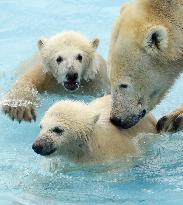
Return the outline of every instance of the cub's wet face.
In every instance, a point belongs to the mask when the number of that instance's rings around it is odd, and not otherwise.
[[[85,56],[83,51],[73,48],[68,48],[68,47],[63,50],[61,49],[53,54],[49,52],[47,55],[43,57],[44,63],[45,64],[47,65],[46,68],[57,80],[58,83],[63,85],[64,88],[68,91],[73,92],[79,89],[82,76],[85,65],[85,60],[84,56]]]
[[[89,70],[93,60],[94,54],[99,44],[99,39],[96,38],[90,41],[85,40],[85,38],[80,36],[79,38],[77,33],[71,35],[69,33],[63,37],[62,35],[49,39],[43,38],[38,41],[38,45],[42,61],[44,68],[44,72],[51,74],[55,78],[59,84],[62,84],[64,88],[68,91],[73,92],[78,90],[80,86],[82,79],[89,80],[84,76],[88,76],[87,73],[93,72]],[[68,40],[64,40],[65,37]],[[70,39],[67,37],[70,36]]]
[[[36,140],[32,146],[32,148],[36,153],[41,155],[43,156],[47,156],[53,154],[57,151],[58,147],[59,136],[61,138],[64,131],[64,129],[59,127],[54,127],[45,132],[44,130],[43,132]],[[43,129],[42,127],[41,125],[41,129]]]
[[[99,118],[99,114],[91,112],[90,108],[85,104],[81,102],[69,101],[61,101],[53,105],[46,113],[41,121],[40,132],[37,138],[33,144],[32,149],[38,154],[45,156],[57,156],[61,155],[66,157],[70,157],[72,159],[77,156],[81,155],[89,149],[90,137],[93,133],[94,128]]]
[[[63,81],[62,83],[65,89],[72,92],[73,91],[75,91],[79,89],[80,85],[81,76],[83,68],[83,54],[82,54],[78,52],[76,53],[74,53],[72,57],[68,57],[64,58],[63,56],[63,61],[60,63],[62,63],[64,67],[60,68],[64,70],[64,74]],[[58,59],[60,57],[59,55]],[[65,63],[64,61],[65,58]],[[65,70],[64,68],[65,66]]]

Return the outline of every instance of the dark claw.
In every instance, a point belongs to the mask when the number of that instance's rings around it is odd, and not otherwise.
[[[15,118],[13,116],[12,118],[13,122]]]
[[[157,131],[159,132],[163,129],[164,125],[168,118],[166,117],[168,116],[165,116],[161,118],[158,122],[156,126]]]
[[[21,120],[19,120],[19,125],[21,122]]]
[[[5,115],[7,114],[7,111],[4,111]]]
[[[34,123],[36,120],[36,116],[33,117]]]
[[[180,117],[177,117],[173,124],[173,127],[176,132],[180,127],[183,121],[183,116],[178,116]]]

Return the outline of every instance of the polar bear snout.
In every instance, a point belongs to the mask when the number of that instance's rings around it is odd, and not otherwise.
[[[112,124],[116,126],[124,129],[128,129],[131,128],[137,124],[146,114],[146,110],[143,110],[140,114],[131,116],[132,117],[129,117],[125,120],[123,120],[119,117],[118,117],[111,115],[110,120]]]
[[[67,73],[65,77],[66,77],[66,80],[64,82],[64,86],[66,90],[71,91],[75,91],[79,88],[80,84],[79,80],[79,76],[77,72],[70,72],[68,73]]]
[[[55,146],[53,141],[52,141],[48,138],[40,138],[36,140],[32,146],[32,148],[36,153],[41,155],[44,156],[50,155],[54,153],[56,150],[56,146]]]

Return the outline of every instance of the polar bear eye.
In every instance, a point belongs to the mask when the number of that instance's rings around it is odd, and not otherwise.
[[[83,57],[82,56],[81,54],[78,54],[76,58],[78,60],[81,62]]]
[[[56,127],[51,130],[51,131],[58,134],[62,134],[64,131],[64,129],[57,127]]]
[[[59,65],[63,60],[64,59],[60,56],[58,56],[56,60]]]

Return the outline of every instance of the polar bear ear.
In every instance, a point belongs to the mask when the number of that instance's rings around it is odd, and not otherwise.
[[[42,39],[38,40],[38,47],[40,51],[44,46],[45,46],[48,41],[48,39],[44,38],[40,38]]]
[[[98,38],[93,39],[91,42],[90,42],[93,48],[96,49],[98,48],[100,41]]]
[[[151,54],[154,54],[159,52],[160,51],[164,51],[168,46],[168,33],[167,29],[163,26],[154,26],[150,28],[150,30],[146,33],[144,41],[144,46],[147,52]]]

